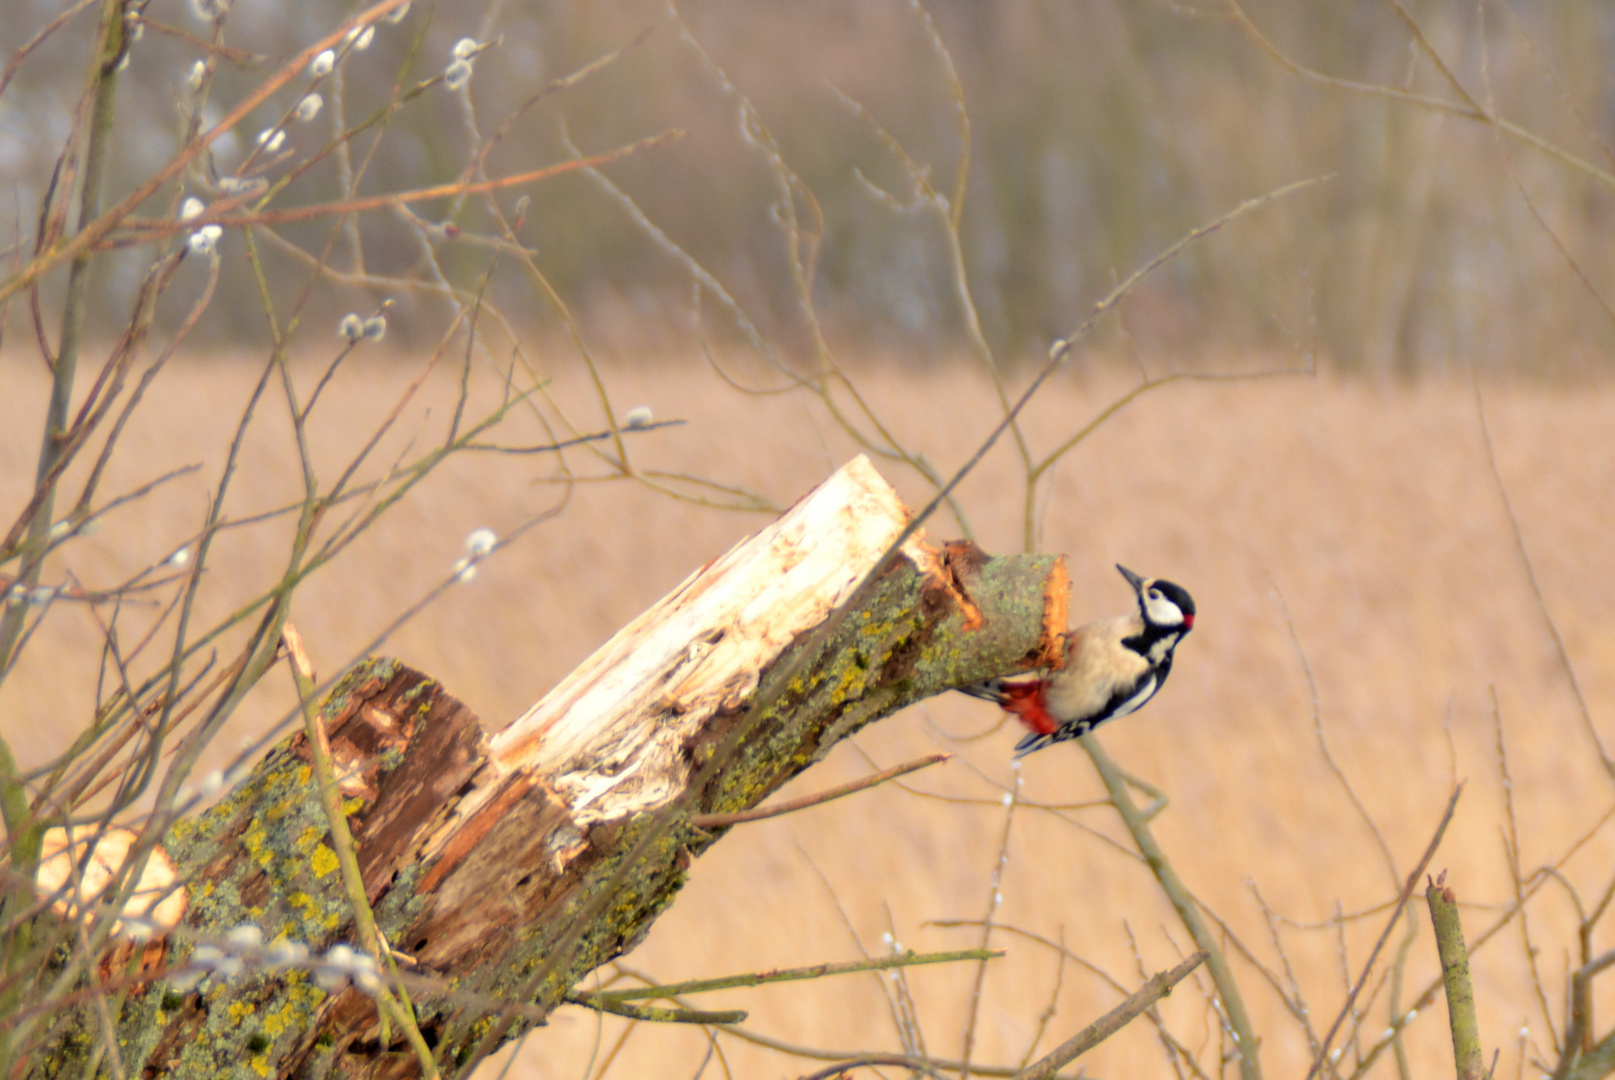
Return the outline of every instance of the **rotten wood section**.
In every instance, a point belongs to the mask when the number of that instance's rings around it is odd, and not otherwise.
[[[1069,585],[1059,557],[989,557],[968,543],[929,546],[918,533],[839,622],[825,622],[855,591],[907,524],[908,511],[878,473],[860,456],[768,527],[701,569],[623,629],[514,723],[493,734],[431,678],[389,659],[366,661],[346,677],[321,706],[366,888],[382,930],[416,975],[438,978],[451,995],[411,986],[420,1024],[445,1076],[455,1075],[490,1029],[489,1000],[521,1000],[548,1011],[593,969],[633,948],[676,895],[691,860],[723,835],[693,827],[690,816],[750,809],[867,723],[956,686],[1060,659]],[[394,1028],[385,1044],[372,1001],[354,988],[328,995],[299,971],[211,979],[183,995],[161,980],[128,995],[119,1027],[129,1073],[147,1077],[205,1075],[406,1077],[420,1075],[420,1065]],[[191,894],[186,927],[215,935],[246,921],[319,951],[354,934],[301,734],[271,752],[247,781],[217,807],[177,826],[166,846]],[[81,1032],[62,1031],[39,1059],[38,1075],[56,1075],[96,1044]],[[180,941],[171,960],[182,963],[190,945]]]

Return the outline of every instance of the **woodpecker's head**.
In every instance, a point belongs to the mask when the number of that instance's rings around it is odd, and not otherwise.
[[[1137,595],[1142,617],[1148,626],[1163,629],[1181,628],[1185,632],[1193,628],[1196,611],[1194,601],[1186,590],[1174,583],[1161,579],[1144,579],[1118,563],[1117,569],[1134,589]]]

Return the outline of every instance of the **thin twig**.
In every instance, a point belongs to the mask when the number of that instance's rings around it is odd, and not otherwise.
[[[1611,759],[1598,733],[1567,649],[1543,594],[1530,553],[1525,542],[1522,529],[1498,465],[1477,371],[1472,378],[1477,414],[1488,466],[1511,529],[1511,533],[1535,601],[1555,648],[1556,653],[1578,707],[1581,718],[1606,773],[1615,781],[1615,760]]]
[[[1525,882],[1521,870],[1521,851],[1512,777],[1510,773],[1499,698],[1494,684],[1489,687],[1499,773],[1503,791],[1505,816],[1504,848],[1516,903],[1523,899]],[[1539,949],[1532,943],[1528,914],[1522,904],[1520,912],[1520,925],[1524,950],[1531,975],[1532,984],[1553,1045],[1558,1046],[1559,1042],[1537,960]]]
[[[1382,831],[1362,801],[1344,770],[1334,757],[1323,726],[1321,702],[1317,684],[1304,646],[1282,590],[1269,571],[1268,577],[1286,624],[1298,661],[1307,684],[1312,711],[1313,728],[1324,760],[1346,795],[1360,819],[1367,828],[1377,844],[1393,886],[1399,878],[1394,857]]]
[[[1505,929],[1548,880],[1554,879],[1562,869],[1615,815],[1614,804],[1593,825],[1572,843],[1554,864],[1541,868],[1532,875],[1524,897],[1507,905],[1498,919],[1468,943],[1468,951],[1472,955],[1479,951],[1489,940]],[[1365,1052],[1346,1080],[1361,1080],[1384,1050],[1394,1042],[1401,1029],[1399,1025],[1391,1035],[1378,1041]],[[1403,1014],[1402,1025],[1412,1021],[1414,1013],[1427,1007],[1444,985],[1442,979],[1437,975],[1411,1003],[1408,1013]]]
[[[986,961],[1005,955],[1001,950],[970,949],[924,954],[911,952],[859,961],[829,963],[789,969],[780,969],[671,984],[661,984],[619,991],[605,991],[578,995],[587,998],[621,1002],[638,999],[660,999],[725,989],[816,979],[829,976],[969,960]]]
[[[1351,988],[1339,1013],[1318,1047],[1318,1051],[1306,1076],[1306,1080],[1320,1074],[1334,1038],[1346,1018],[1350,1015],[1357,997],[1365,985],[1379,955],[1401,915],[1402,908],[1410,899],[1419,881],[1438,848],[1446,830],[1452,819],[1464,787],[1461,783],[1454,788],[1444,813],[1425,851],[1409,876],[1395,905],[1390,919],[1372,949],[1359,977]]]
[[[1092,734],[1082,736],[1079,741],[1092,760],[1111,799],[1143,857],[1198,948],[1208,953],[1207,969],[1217,987],[1232,1038],[1237,1042],[1242,1080],[1260,1080],[1261,1072],[1257,1054],[1258,1044],[1238,985],[1214,936],[1201,915],[1198,902],[1183,883],[1153,835],[1147,822],[1133,802],[1119,768]]]
[[[1034,1064],[1017,1075],[1016,1080],[1050,1080],[1058,1069],[1113,1035],[1171,991],[1177,984],[1208,958],[1208,952],[1199,951],[1168,971],[1157,973],[1125,1001]]]
[[[619,432],[605,431],[583,435],[570,439],[529,446],[507,446],[485,443],[465,443],[458,448],[467,451],[488,451],[512,455],[525,455],[556,452],[591,442],[610,440],[618,436]],[[620,430],[621,435],[637,434],[668,427],[682,426],[687,422],[681,418],[623,426]]]
[[[1002,832],[993,872],[990,877],[988,903],[982,922],[981,950],[986,950],[991,942],[996,914],[1002,903],[1003,876],[1009,862],[1009,848],[1022,782],[1022,774],[1017,766],[1015,773],[1015,783],[1003,798],[1005,814]],[[988,964],[984,960],[977,968],[973,981],[963,1042],[961,1080],[968,1080],[970,1063]]]
[[[811,795],[745,811],[695,815],[689,820],[692,825],[706,831],[771,818],[829,802],[867,789],[896,778],[948,760],[954,755],[946,753],[939,753],[905,763],[866,777]]]
[[[1530,130],[1486,110],[1472,101],[1462,104],[1421,95],[1390,86],[1358,82],[1328,75],[1301,65],[1282,52],[1262,33],[1237,0],[1226,0],[1237,22],[1246,28],[1261,49],[1284,68],[1307,80],[1351,92],[1403,102],[1445,114],[1486,123],[1571,168],[1588,176],[1606,188],[1615,189],[1615,174],[1600,168],[1539,136]],[[1468,96],[1459,85],[1459,93]],[[1438,67],[1446,67],[1437,59]]]
[[[304,718],[308,751],[334,852],[337,857],[347,900],[353,917],[360,949],[376,958],[378,966],[388,969],[403,996],[401,1001],[383,986],[373,995],[383,1016],[399,1023],[428,1080],[434,1080],[439,1074],[431,1049],[419,1028],[401,983],[397,983],[397,964],[371,909],[339,788],[339,780],[334,771],[324,719],[314,698],[316,680],[298,631],[288,622],[282,623],[282,633]]]
[[[707,1011],[628,1004],[622,1000],[589,993],[568,992],[561,998],[564,1002],[602,1012],[642,1021],[709,1025],[742,1023],[750,1015],[743,1010]]]
[[[839,1050],[792,1043],[736,1026],[725,1026],[719,1030],[725,1034],[749,1043],[801,1058],[831,1062],[860,1060],[879,1055],[879,1051]],[[938,1058],[924,1059],[905,1055],[903,1067],[922,1071],[932,1069],[957,1073],[963,1065],[958,1061]],[[972,1065],[971,1070],[973,1075],[1012,1078],[1020,1071],[1012,1067]]]
[[[1195,228],[1139,268],[1095,306],[1072,334],[1054,342],[1038,375],[960,469],[905,526],[846,598],[799,643],[791,659],[771,674],[771,690],[758,692],[701,769],[691,776],[683,794],[663,810],[658,820],[645,829],[591,902],[575,914],[572,925],[515,993],[524,998],[534,993],[568,957],[618,887],[679,817],[688,801],[717,775],[815,653],[818,644],[833,634],[902,555],[905,546],[983,460],[1070,352],[1073,342],[1090,331],[1097,321],[1145,278],[1209,234],[1279,198],[1316,186],[1329,177],[1315,177],[1285,185],[1242,203],[1210,223]],[[516,1021],[505,1017],[490,1027],[462,1067],[469,1071],[501,1043]],[[1245,1080],[1258,1080],[1254,1070]]]
[[[350,29],[363,23],[370,23],[410,0],[383,0],[355,16],[287,60],[280,69],[248,92],[207,131],[189,140],[183,148],[145,178],[116,205],[85,223],[71,240],[42,251],[10,277],[0,282],[0,302],[14,295],[65,262],[83,257],[161,188],[176,177],[214,142],[233,132],[253,112],[304,71],[319,52],[339,46]]]
[[[1057,1013],[1063,988],[1065,968],[1067,958],[1064,943],[1065,927],[1061,924],[1056,952],[1056,973],[1048,1004],[1038,1018],[1037,1026],[1020,1063],[1022,1069],[1026,1068],[1047,1031],[1048,1025]]]
[[[877,1053],[841,1062],[810,1074],[803,1075],[799,1080],[826,1080],[843,1076],[850,1070],[856,1068],[875,1067],[883,1065],[907,1068],[913,1072],[939,1078],[943,1075],[933,1064],[922,1059],[902,1054]]]
[[[535,183],[576,171],[588,165],[608,164],[633,154],[679,139],[684,133],[677,129],[670,129],[585,159],[563,161],[542,168],[479,182],[457,182],[398,192],[312,204],[299,207],[234,214],[203,214],[182,222],[130,217],[127,222],[137,234],[130,238],[136,242],[146,242],[156,236],[192,231],[206,224],[216,224],[227,228],[304,222],[337,215],[350,215],[458,195],[486,193]]]

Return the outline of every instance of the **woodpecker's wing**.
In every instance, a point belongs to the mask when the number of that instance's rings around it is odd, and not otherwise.
[[[1035,732],[1029,732],[1016,744],[1014,758],[1019,758],[1050,745],[1059,740],[1059,735],[1058,731],[1052,734],[1046,734]]]
[[[1124,639],[1137,635],[1143,628],[1141,616],[1134,614],[1097,620],[1071,631],[1068,636],[1066,668],[1054,675],[1049,688],[1047,704],[1050,712],[1063,723],[1088,720],[1091,726],[1111,717],[1118,700],[1126,700],[1149,672],[1150,664],[1146,658],[1122,643]]]
[[[1109,701],[1095,714],[1060,724],[1053,732],[1044,733],[1036,731],[1029,732],[1017,743],[1014,756],[1018,758],[1058,742],[1078,737],[1096,728],[1102,723],[1134,712],[1148,702],[1159,689],[1162,682],[1155,671],[1148,671],[1142,680],[1129,687],[1119,688]]]
[[[1046,692],[1046,708],[1058,724],[1052,732],[1031,731],[1015,746],[1017,758],[1058,742],[1079,737],[1108,720],[1134,712],[1152,697],[1162,682],[1159,672],[1146,657],[1122,642],[1143,631],[1143,619],[1137,614],[1107,618],[1083,625],[1068,635],[1067,666],[1049,681]]]

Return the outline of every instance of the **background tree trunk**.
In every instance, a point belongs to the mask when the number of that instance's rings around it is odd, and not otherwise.
[[[825,626],[904,528],[909,511],[861,456],[763,530],[705,567],[621,631],[512,725],[492,735],[434,680],[391,659],[366,660],[347,675],[320,706],[368,896],[389,943],[453,994],[410,984],[420,1025],[445,1077],[457,1074],[491,1030],[490,999],[531,1003],[505,1035],[530,1027],[593,969],[634,948],[681,888],[690,861],[721,837],[692,825],[691,816],[753,807],[864,725],[951,687],[1058,660],[1069,586],[1058,556],[988,557],[968,542],[931,547],[917,535],[839,622]],[[385,1041],[373,999],[353,987],[328,995],[303,971],[249,969],[232,979],[216,974],[185,994],[163,979],[128,990],[117,1023],[128,1076],[416,1076],[422,1066],[393,1025]],[[217,806],[176,826],[165,846],[190,890],[186,929],[206,938],[248,922],[319,952],[340,941],[357,942],[302,734],[278,746]],[[60,1020],[33,1060],[33,1076],[78,1075],[99,1044],[94,1008],[88,1004]],[[168,965],[184,964],[195,937],[173,939]]]

